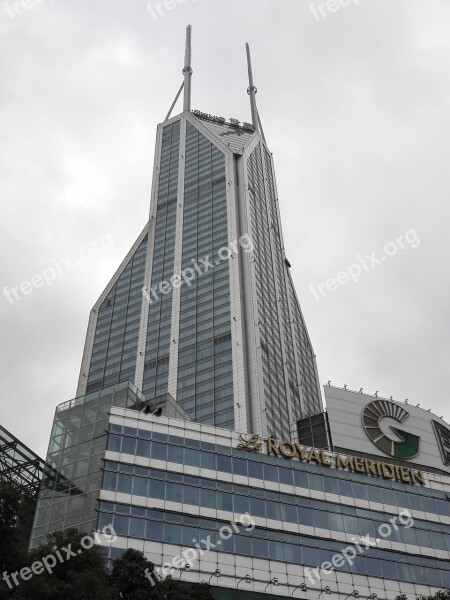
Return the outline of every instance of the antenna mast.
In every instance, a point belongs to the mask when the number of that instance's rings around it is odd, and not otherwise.
[[[188,24],[186,31],[186,38],[185,61],[185,65],[183,70],[184,78],[184,111],[191,111],[191,78],[193,71],[191,67],[192,51],[191,42],[192,30],[192,26]]]
[[[257,88],[254,86],[253,75],[251,56],[249,44],[246,42],[247,59],[249,82],[249,86],[247,91],[250,97],[251,111],[252,119],[252,123],[255,130],[259,131],[259,121],[257,108],[256,103],[256,98]]]

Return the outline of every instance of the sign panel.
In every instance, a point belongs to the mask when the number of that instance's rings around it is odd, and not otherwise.
[[[426,409],[410,405],[329,386],[324,386],[328,417],[333,444],[336,448],[359,452],[368,455],[380,456],[384,460],[389,457],[425,467],[434,467],[450,474],[450,464],[445,458],[445,438],[450,439],[450,428],[447,423]]]

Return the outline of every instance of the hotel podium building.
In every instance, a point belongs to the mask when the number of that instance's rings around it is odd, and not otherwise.
[[[445,422],[430,413],[385,400],[326,387],[331,408],[324,414],[314,355],[289,272],[289,263],[284,253],[272,157],[265,141],[257,109],[249,51],[248,56],[251,123],[226,119],[191,110],[191,39],[187,32],[183,113],[173,118],[170,113],[158,128],[150,217],[147,225],[91,312],[76,399],[57,406],[30,546],[42,544],[50,532],[76,527],[85,532],[112,523],[118,539],[104,550],[112,560],[131,547],[142,551],[158,567],[173,562],[172,576],[188,581],[210,581],[217,599],[299,598],[314,599],[327,595],[343,600],[351,596],[394,600],[402,592],[411,597],[450,588],[450,429]],[[178,558],[189,549],[197,553],[188,570]],[[348,416],[348,436],[338,407]]]

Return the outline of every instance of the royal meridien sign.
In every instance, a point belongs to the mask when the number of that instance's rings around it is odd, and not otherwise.
[[[292,459],[296,458],[306,463],[312,462],[325,467],[329,467],[391,480],[395,480],[414,485],[417,484],[426,485],[424,473],[420,470],[358,456],[335,453],[322,449],[306,446],[286,440],[279,441],[272,437],[266,439],[267,453],[287,459]],[[259,436],[251,435],[247,438],[241,434],[241,442],[238,447],[252,451],[259,451],[262,447]]]

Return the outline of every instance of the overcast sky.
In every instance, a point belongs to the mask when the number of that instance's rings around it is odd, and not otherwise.
[[[193,107],[213,114],[250,121],[244,43],[251,43],[260,113],[267,141],[274,154],[286,252],[317,357],[321,381],[418,403],[450,421],[449,388],[450,125],[450,3],[446,0],[354,0],[328,5],[308,0],[185,0],[148,9],[148,0],[35,0],[17,1],[18,15],[11,4],[0,2],[0,146],[1,250],[0,291],[29,281],[17,298],[0,295],[2,389],[0,423],[44,457],[56,404],[74,397],[90,309],[146,223],[149,206],[156,125],[164,119],[182,79],[185,25],[193,24]],[[33,276],[57,272],[50,285]]]

